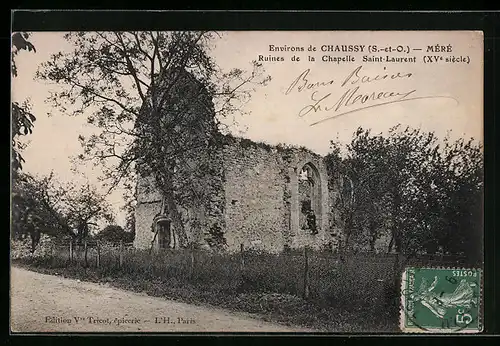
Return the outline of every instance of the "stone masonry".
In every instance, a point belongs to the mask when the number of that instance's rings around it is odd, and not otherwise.
[[[211,100],[202,85],[189,72],[181,72],[176,86],[168,92],[170,102],[188,103],[190,109],[182,119],[186,122],[179,121],[178,115],[169,113],[176,108],[173,103],[160,113],[168,121],[173,118],[176,123],[175,130],[166,140],[185,143],[188,136],[198,143],[211,143],[210,145],[190,152],[172,173],[173,185],[175,193],[171,196],[163,196],[155,186],[153,178],[139,175],[137,187],[136,236],[134,243],[137,248],[162,247],[176,248],[181,246],[179,231],[179,214],[185,233],[182,242],[201,247],[223,248],[229,251],[238,251],[242,244],[246,250],[251,248],[276,253],[288,248],[299,248],[306,245],[317,248],[333,245],[333,218],[331,214],[331,201],[335,194],[328,190],[327,172],[322,157],[307,149],[280,145],[274,146],[218,133],[203,138],[214,125],[215,114]],[[186,192],[194,190],[199,198],[190,200],[189,205],[176,203],[176,210],[167,210],[180,192]],[[154,126],[159,119],[149,115],[148,107],[143,107],[144,119],[152,118]],[[147,130],[150,125],[146,122],[137,126]],[[175,216],[176,227],[172,227],[173,216]],[[192,128],[201,124],[198,132]],[[199,167],[192,170],[188,167]]]
[[[240,138],[229,137],[221,144],[224,184],[223,189],[225,206],[223,214],[225,227],[223,230],[227,251],[238,251],[242,243],[246,249],[250,248],[272,252],[279,252],[287,248],[299,248],[305,245],[317,248],[325,246],[332,242],[331,234],[330,197],[327,184],[327,174],[322,157],[304,148],[273,146]],[[146,248],[150,246],[154,235],[153,219],[162,209],[162,195],[155,189],[151,179],[141,178],[138,185],[138,202],[136,212],[136,234],[135,247]],[[305,166],[311,167],[314,192],[311,202],[313,206],[318,230],[317,234],[312,234],[299,224],[300,207],[299,184],[300,174]],[[203,235],[187,236],[203,246]]]

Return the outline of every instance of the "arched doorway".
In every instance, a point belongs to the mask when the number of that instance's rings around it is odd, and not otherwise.
[[[155,233],[153,239],[153,243],[157,242],[156,243],[156,248],[158,249],[175,248],[175,237],[173,231],[171,227],[171,223],[170,219],[163,215],[159,215],[155,217],[153,224],[154,225],[153,230]]]
[[[303,235],[310,235],[315,236],[320,234],[327,229],[327,207],[328,195],[326,173],[322,173],[317,164],[310,159],[300,163],[291,170],[291,200],[290,223],[290,231],[292,236]]]
[[[318,172],[312,164],[308,163],[302,167],[302,168],[298,175],[298,188],[299,210],[299,229],[304,232],[314,235],[318,233],[318,222],[321,218],[321,201],[319,197],[320,195],[320,181]]]

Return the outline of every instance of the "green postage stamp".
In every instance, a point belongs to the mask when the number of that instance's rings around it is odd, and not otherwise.
[[[476,333],[481,332],[483,328],[481,318],[482,309],[481,308],[482,274],[480,269],[428,268],[407,267],[403,274],[401,294],[402,305],[401,310],[400,324],[402,332],[416,332],[425,333],[429,332],[440,333]]]

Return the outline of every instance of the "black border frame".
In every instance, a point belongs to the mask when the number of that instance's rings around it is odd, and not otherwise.
[[[12,10],[10,30],[15,31],[117,30],[200,30],[204,29],[221,30],[480,30],[484,32],[484,143],[485,147],[484,242],[485,265],[484,270],[484,315],[485,327],[482,335],[451,336],[452,342],[475,342],[467,338],[482,338],[500,333],[500,325],[496,318],[496,311],[500,311],[498,295],[500,291],[498,269],[500,268],[496,254],[500,237],[496,236],[495,173],[495,132],[496,128],[495,113],[500,95],[497,65],[500,42],[500,12],[465,11],[461,12],[415,11],[411,12],[391,11],[284,11],[231,11],[213,10],[195,11],[185,10],[163,11],[109,10]],[[165,343],[165,339],[155,337],[168,335],[168,342],[191,341],[199,340],[198,336],[208,336],[215,342],[233,341],[232,337],[238,336],[238,341],[275,342],[276,337],[288,337],[298,342],[338,342],[355,339],[362,341],[375,335],[383,343],[395,341],[413,342],[426,343],[431,341],[446,342],[442,337],[393,334],[314,334],[305,336],[301,334],[195,333],[174,334],[170,333],[150,333],[130,334],[110,333],[105,335],[96,333],[70,334],[60,337],[61,334],[41,334],[30,336],[10,334],[10,325],[7,325],[8,344],[25,344],[42,340],[51,344],[55,342],[72,343],[95,342],[98,335],[107,343],[111,341],[108,336],[125,345],[151,341]],[[4,275],[9,274],[9,265]]]

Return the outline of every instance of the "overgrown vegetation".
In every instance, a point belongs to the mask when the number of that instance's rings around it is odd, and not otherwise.
[[[21,239],[30,236],[32,243],[32,252],[34,252],[42,233],[59,238],[70,237],[80,242],[88,238],[91,233],[92,228],[96,228],[100,222],[112,222],[114,217],[109,203],[102,194],[98,192],[96,188],[88,184],[80,186],[70,183],[62,183],[52,174],[45,176],[37,176],[26,173],[19,172],[12,185],[12,217],[11,222],[12,226],[11,235],[13,239]]]
[[[17,102],[12,102],[11,115],[11,123],[12,127],[11,138],[11,167],[13,179],[15,178],[18,171],[22,171],[22,164],[24,163],[24,159],[21,154],[24,147],[20,140],[21,137],[32,133],[36,118],[31,111],[31,106],[28,100],[21,103]],[[12,34],[11,39],[12,44],[11,61],[11,71],[12,77],[17,77],[18,71],[15,59],[19,52],[23,50],[36,52],[34,45],[28,41],[30,34],[25,32],[17,32]]]
[[[393,266],[394,256],[381,254],[353,254],[346,263],[339,262],[336,254],[329,251],[319,252],[309,252],[308,258],[310,294],[307,300],[303,298],[304,282],[304,254],[293,250],[277,255],[247,251],[243,253],[225,254],[200,250],[168,250],[156,253],[147,251],[128,249],[123,253],[123,267],[119,267],[119,254],[116,248],[101,249],[100,268],[96,268],[95,253],[89,250],[89,267],[84,269],[82,253],[74,257],[80,259],[70,264],[68,246],[59,247],[50,255],[21,259],[13,262],[46,273],[61,274],[67,277],[97,282],[107,282],[117,287],[194,304],[207,304],[260,315],[263,319],[286,324],[302,326],[322,331],[345,332],[396,331],[398,327],[399,293],[392,291]],[[425,260],[421,260],[420,264],[430,264]]]
[[[309,271],[310,293],[308,300],[302,299],[304,259],[302,253],[291,251],[285,254],[275,255],[247,251],[243,254],[221,254],[196,250],[194,257],[194,267],[191,266],[191,252],[187,250],[166,251],[151,254],[147,251],[129,250],[124,254],[123,267],[119,269],[118,251],[102,251],[100,268],[95,267],[95,259],[89,254],[91,266],[84,269],[80,263],[69,263],[68,247],[59,247],[53,256],[33,257],[13,262],[47,273],[57,273],[68,277],[97,282],[105,282],[126,289],[190,303],[214,305],[234,310],[260,314],[264,319],[287,324],[303,326],[325,331],[391,331],[397,328],[397,308],[392,297],[387,297],[386,284],[391,277],[391,257],[367,264],[368,258],[358,257],[346,264],[339,265],[336,256],[330,252],[316,252],[309,255]],[[242,268],[241,256],[245,256]]]
[[[197,177],[206,175],[207,170],[218,170],[220,165],[212,157],[217,155],[216,138],[225,127],[223,119],[233,117],[241,111],[257,87],[265,85],[271,78],[264,73],[262,64],[255,61],[249,63],[249,72],[236,68],[224,72],[211,55],[214,43],[221,34],[213,32],[136,32],[75,32],[66,34],[65,38],[76,47],[73,51],[56,53],[40,67],[37,76],[40,80],[57,83],[61,88],[55,91],[49,99],[53,105],[67,115],[86,115],[89,124],[95,125],[98,133],[87,138],[79,136],[84,151],[79,157],[84,162],[93,162],[103,170],[105,183],[111,189],[121,184],[129,191],[133,191],[137,174],[144,177],[152,177],[165,199],[164,213],[169,215],[181,247],[189,246],[183,209],[196,209],[221,189],[217,180],[208,185]],[[222,228],[218,201],[209,201],[212,215],[203,226],[208,230],[215,224]],[[212,237],[213,244],[217,244],[217,237]]]
[[[336,201],[332,206],[332,212],[337,216],[336,222],[343,232],[342,247],[348,250],[355,244],[364,244],[374,250],[375,242],[388,230],[390,240],[385,251],[393,251],[409,256],[421,253],[459,255],[466,256],[471,265],[482,265],[482,232],[483,162],[482,147],[472,139],[451,141],[448,137],[440,141],[433,132],[426,133],[420,130],[396,126],[389,131],[388,135],[373,134],[368,130],[359,128],[346,148],[332,141],[332,151],[326,158],[330,189],[339,192]]]
[[[423,253],[467,256],[468,263],[482,265],[482,204],[483,182],[482,148],[473,141],[439,141],[433,134],[411,129],[392,128],[387,137],[359,128],[346,150],[336,142],[326,159],[330,190],[340,192],[331,210],[342,233],[341,245],[342,259],[331,251],[309,253],[309,294],[304,295],[304,256],[291,250],[279,255],[256,253],[232,254],[183,249],[152,254],[147,251],[127,250],[120,266],[117,251],[103,251],[99,267],[68,263],[68,248],[15,261],[34,269],[92,281],[107,281],[119,287],[192,303],[211,304],[242,311],[258,313],[271,320],[329,331],[397,331],[399,305],[398,280],[402,263],[410,263]],[[269,82],[259,63],[253,61],[250,72],[234,69],[224,73],[209,54],[216,34],[209,32],[78,32],[64,36],[76,47],[71,52],[54,54],[40,69],[37,75],[39,79],[58,83],[62,88],[49,97],[52,104],[68,115],[86,115],[88,122],[101,131],[89,138],[79,137],[83,147],[82,162],[93,162],[103,168],[110,190],[122,183],[129,192],[137,175],[152,176],[166,199],[166,207],[183,247],[187,247],[186,222],[181,208],[207,209],[207,223],[190,223],[191,228],[207,233],[207,241],[213,249],[221,248],[225,241],[223,231],[224,200],[220,197],[224,180],[220,147],[221,142],[237,140],[230,135],[222,136],[222,120],[240,111],[255,89]],[[20,137],[32,132],[35,119],[28,103],[12,103],[13,230],[14,238],[31,237],[33,253],[41,233],[87,241],[90,230],[99,220],[112,221],[110,208],[104,197],[89,187],[64,186],[54,181],[52,176],[39,178],[23,173]],[[352,243],[367,244],[371,250],[386,229],[391,236],[386,252],[395,251],[397,255],[352,254]],[[285,145],[272,146],[238,138],[242,148],[277,149],[286,163],[291,163],[294,147]],[[35,50],[27,35],[13,34],[12,75],[16,76],[15,55],[22,50]],[[115,242],[132,235],[117,226],[109,226],[100,236]],[[133,196],[124,208],[127,212],[127,229],[135,230]],[[284,192],[290,180],[287,172],[283,171]],[[290,196],[285,192],[283,202],[289,210]]]

